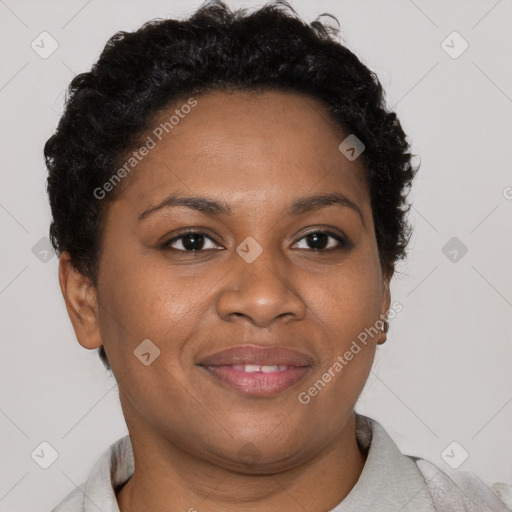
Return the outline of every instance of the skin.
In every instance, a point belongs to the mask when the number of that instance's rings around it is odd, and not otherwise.
[[[367,457],[356,442],[354,407],[371,370],[377,344],[385,342],[385,332],[369,338],[366,346],[306,405],[299,403],[297,393],[308,390],[364,330],[386,314],[390,306],[389,279],[380,265],[369,196],[361,160],[348,161],[337,148],[346,135],[328,116],[325,106],[314,98],[291,92],[215,92],[196,97],[198,104],[139,164],[117,200],[109,206],[104,226],[97,287],[73,268],[66,252],[60,256],[59,280],[78,342],[88,350],[104,346],[119,387],[119,396],[134,450],[136,472],[116,494],[121,511],[256,511],[323,512],[337,506],[356,484]],[[248,343],[264,346],[283,345],[311,355],[316,363],[307,375],[291,388],[271,396],[257,398],[222,386],[195,364],[203,357],[223,349]],[[230,204],[232,215],[213,215],[184,206],[163,208],[139,221],[138,216],[173,193],[207,197]],[[329,205],[294,216],[286,214],[289,205],[299,197],[338,191],[358,206],[362,216],[347,206]],[[181,234],[184,227],[207,233],[203,251],[185,252],[183,238],[164,249],[163,243]],[[349,246],[328,252],[339,243],[329,236],[326,247],[305,237],[306,233],[325,229],[350,240]],[[147,367],[134,355],[134,349],[147,338],[161,350],[160,355]],[[235,248],[250,235],[264,251],[250,264],[238,255]],[[255,446],[258,460],[248,465],[238,453],[250,443]],[[175,106],[155,121],[155,126],[173,114]]]

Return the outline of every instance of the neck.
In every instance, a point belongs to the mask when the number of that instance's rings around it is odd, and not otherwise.
[[[167,442],[148,441],[148,437],[130,429],[135,463],[135,470],[131,478],[116,494],[121,512],[149,511],[170,512],[184,511],[199,512],[206,510],[214,512],[225,512],[238,511],[242,506],[244,511],[251,512],[266,510],[277,510],[285,512],[322,512],[332,509],[344,499],[356,483],[364,467],[366,456],[357,443],[355,432],[355,417],[352,413],[339,436],[311,459],[288,469],[270,474],[245,474],[231,471],[203,460],[183,451]]]

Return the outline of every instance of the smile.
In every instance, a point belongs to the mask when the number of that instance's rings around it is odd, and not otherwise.
[[[200,366],[213,381],[223,387],[245,394],[253,396],[269,396],[277,394],[290,388],[299,382],[309,371],[312,367],[306,366],[266,365],[244,364],[246,365]]]

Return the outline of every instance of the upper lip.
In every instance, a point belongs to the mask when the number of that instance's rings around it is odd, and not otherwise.
[[[261,365],[282,365],[303,367],[312,366],[314,360],[308,355],[293,349],[282,346],[260,347],[253,345],[245,345],[230,348],[217,352],[202,359],[199,364],[202,366],[215,366],[238,365],[248,364]]]

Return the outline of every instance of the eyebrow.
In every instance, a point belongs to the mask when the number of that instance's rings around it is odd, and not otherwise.
[[[228,216],[232,214],[232,209],[229,204],[206,197],[202,196],[185,196],[178,194],[172,194],[157,205],[151,207],[143,212],[139,216],[139,221],[165,208],[185,206],[211,215],[224,215]],[[342,194],[337,193],[325,193],[309,196],[300,197],[293,202],[285,214],[292,216],[296,216],[332,205],[338,205],[352,209],[358,214],[364,226],[364,219],[361,211],[357,204],[352,201]]]

